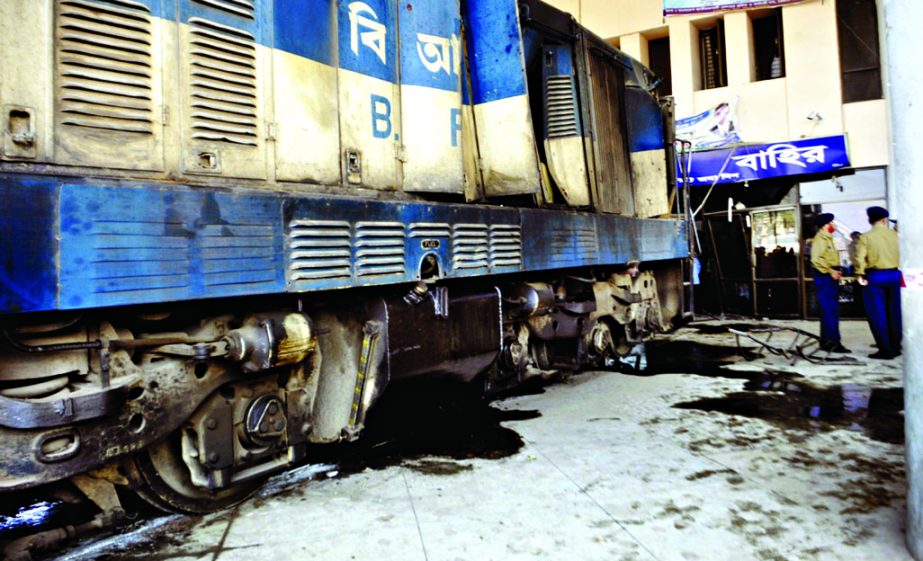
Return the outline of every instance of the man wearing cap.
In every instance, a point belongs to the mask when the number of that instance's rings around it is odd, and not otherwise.
[[[834,244],[833,232],[835,231],[834,220],[834,215],[830,213],[822,213],[815,218],[815,223],[818,227],[818,231],[813,239],[811,247],[811,263],[814,269],[813,274],[815,287],[820,309],[821,333],[821,349],[830,352],[847,353],[851,351],[842,345],[839,329],[839,306],[838,299],[839,281],[841,277],[839,253]]]
[[[859,278],[859,283],[865,287],[863,298],[871,330],[879,350],[869,357],[878,359],[891,359],[901,354],[902,324],[900,295],[901,283],[901,274],[898,268],[899,260],[898,234],[889,228],[888,211],[882,207],[875,206],[867,208],[868,219],[873,228],[861,236],[856,253],[855,273]]]

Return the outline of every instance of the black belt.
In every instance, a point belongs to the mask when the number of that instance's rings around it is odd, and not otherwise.
[[[896,268],[867,268],[866,271],[869,272],[884,272],[897,271],[900,269]]]

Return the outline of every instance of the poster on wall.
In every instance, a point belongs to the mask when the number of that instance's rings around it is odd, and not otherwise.
[[[759,7],[772,7],[787,4],[792,4],[804,0],[663,0],[663,12],[665,16],[685,15],[717,11],[745,9]]]
[[[676,139],[691,142],[691,149],[695,150],[715,148],[741,142],[736,112],[737,99],[734,98],[702,113],[686,118],[675,120]]]

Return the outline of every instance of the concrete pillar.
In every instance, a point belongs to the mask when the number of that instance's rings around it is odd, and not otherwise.
[[[918,97],[923,88],[923,74],[919,70],[919,53],[923,51],[923,36],[919,29],[919,22],[923,20],[923,2],[909,2],[905,0],[883,0],[885,17],[884,28],[887,52],[887,70],[892,132],[892,154],[891,179],[895,187],[897,204],[891,211],[900,210],[900,234],[902,270],[909,282],[902,295],[905,344],[903,358],[905,397],[905,422],[908,495],[907,546],[914,558],[923,561],[923,343],[923,286],[919,280],[923,272],[923,191],[918,177],[923,165],[923,154],[918,147],[919,130],[923,130],[923,115]]]
[[[626,53],[640,61],[645,65],[649,65],[648,39],[638,32],[620,36],[620,41],[619,48]]]
[[[754,55],[751,19],[746,11],[728,13],[724,17],[725,41],[725,53],[727,65],[728,86],[740,86],[752,82],[754,78]]]
[[[673,87],[673,92],[676,102],[676,114],[677,118],[689,117],[695,113],[694,100],[694,91],[700,88],[701,74],[698,45],[698,31],[693,24],[684,18],[669,24],[671,68]]]

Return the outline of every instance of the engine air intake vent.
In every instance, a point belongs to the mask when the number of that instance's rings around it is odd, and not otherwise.
[[[411,223],[409,226],[409,236],[412,238],[447,238],[451,237],[451,226],[447,223]]]
[[[572,75],[553,75],[546,78],[547,133],[548,138],[557,138],[578,136],[578,132],[575,97]]]
[[[255,19],[255,0],[194,0],[195,3],[225,11],[235,15],[250,19]]]
[[[211,287],[221,287],[250,286],[271,283],[275,280],[275,273],[276,264],[274,252],[276,231],[272,223],[264,224],[219,224],[201,226],[199,232],[205,285]]]
[[[576,246],[575,251],[577,255],[588,261],[596,261],[598,258],[598,239],[596,229],[592,226],[588,227],[580,227],[576,228],[575,236]]]
[[[452,230],[452,260],[453,270],[487,268],[489,259],[489,239],[488,226],[481,224],[455,224]]]
[[[371,276],[382,276],[403,275],[405,271],[405,238],[403,222],[360,222],[356,224],[354,243],[356,254],[356,273],[358,277]]]
[[[491,267],[520,267],[522,264],[522,252],[521,227],[518,225],[494,225],[490,226],[489,256]]]
[[[296,220],[290,223],[289,239],[290,257],[290,277],[292,281],[327,279],[347,279],[351,277],[351,238],[350,223],[342,221]]]
[[[59,0],[55,3],[56,13],[56,97],[58,122],[62,125],[114,131],[135,134],[153,134],[152,57],[152,26],[150,9],[143,4],[129,0]]]
[[[190,32],[190,105],[192,138],[243,145],[256,146],[258,135],[256,59],[255,37],[248,32],[199,18],[191,18],[189,22]],[[228,0],[221,3],[232,3]]]

